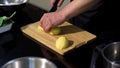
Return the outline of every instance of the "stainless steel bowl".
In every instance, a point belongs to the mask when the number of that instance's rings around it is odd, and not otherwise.
[[[22,57],[20,58],[14,59],[8,62],[4,65],[3,64],[2,68],[57,68],[55,64],[48,60],[44,58],[36,57]]]
[[[0,0],[0,6],[7,6],[18,5],[26,3],[28,0]]]
[[[104,47],[101,53],[102,53],[103,61],[104,68],[120,68],[120,42],[113,42]]]

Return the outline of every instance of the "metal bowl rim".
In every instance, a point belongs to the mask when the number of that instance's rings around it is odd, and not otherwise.
[[[49,60],[45,58],[39,57],[35,57],[30,56],[26,57],[21,57],[13,59],[4,64],[1,68],[3,68],[8,65],[12,63],[21,59],[33,59],[42,60],[40,59],[44,60],[43,59],[47,61],[49,63],[55,68],[57,68],[57,67],[54,63]]]
[[[21,3],[11,4],[0,4],[0,6],[12,6],[24,4],[28,2],[30,0],[23,0],[25,1]]]
[[[102,55],[107,62],[109,62],[114,65],[120,66],[120,65],[115,63],[107,58],[104,54],[104,50],[108,47],[112,45],[114,45],[119,44],[120,46],[120,42],[119,41],[117,42],[113,42],[106,45],[101,52],[102,54]]]

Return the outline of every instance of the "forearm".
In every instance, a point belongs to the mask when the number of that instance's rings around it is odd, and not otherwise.
[[[62,13],[62,15],[65,19],[66,20],[67,20],[75,16],[84,12],[88,10],[100,1],[101,0],[75,0],[73,1],[64,7],[60,12],[61,15]]]

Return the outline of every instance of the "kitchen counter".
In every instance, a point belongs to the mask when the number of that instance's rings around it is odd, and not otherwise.
[[[17,11],[16,15],[12,18],[15,22],[11,30],[4,33],[0,34],[0,68],[1,68],[2,65],[11,60],[16,58],[28,56],[33,56],[42,57],[48,59],[54,63],[59,68],[88,68],[90,67],[93,50],[95,47],[96,46],[102,44],[106,44],[115,41],[119,41],[120,39],[120,30],[116,30],[120,27],[117,27],[117,23],[116,25],[110,24],[109,26],[108,24],[111,20],[108,21],[108,19],[101,18],[101,19],[95,17],[92,21],[83,28],[90,32],[98,36],[97,37],[94,41],[93,41],[67,54],[63,56],[56,54],[53,53],[49,50],[43,47],[27,37],[22,33],[20,29],[21,27],[34,22],[39,21],[44,12],[47,12],[42,9],[36,7],[30,4],[28,4],[23,7],[24,8],[17,9]],[[0,11],[0,15],[9,15],[14,11]],[[102,15],[100,14],[97,15],[100,17],[102,17]],[[111,29],[111,25],[113,26]],[[113,18],[112,22],[114,20]],[[97,21],[97,25],[96,23]],[[99,28],[98,26],[99,24]],[[107,14],[106,15],[107,17]]]

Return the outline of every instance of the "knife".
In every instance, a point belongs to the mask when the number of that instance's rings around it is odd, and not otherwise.
[[[53,6],[50,10],[49,12],[53,12],[57,10],[57,5],[59,1],[60,0],[56,0],[56,1]]]

